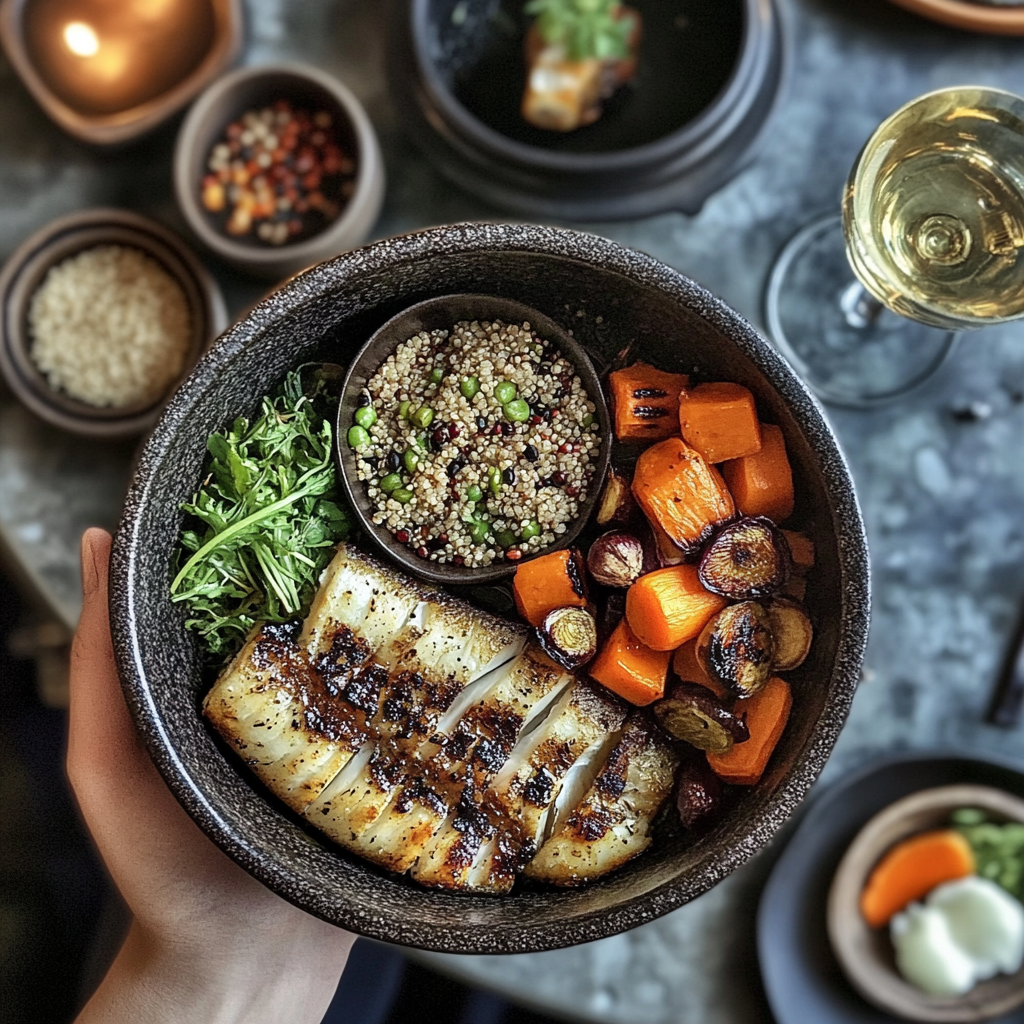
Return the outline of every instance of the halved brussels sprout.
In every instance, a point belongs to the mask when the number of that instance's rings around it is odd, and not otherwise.
[[[584,608],[570,606],[553,610],[546,617],[542,625],[537,631],[538,640],[546,655],[567,670],[572,671],[592,660],[597,651],[597,631],[595,619],[591,612]]]
[[[773,667],[775,652],[769,616],[764,607],[754,601],[745,601],[725,608],[710,620],[697,640],[697,655],[712,676],[719,680],[729,691],[739,697],[748,697],[760,690],[768,679]]]
[[[792,572],[792,561],[788,544],[782,533],[769,519],[762,517],[745,517],[722,529],[704,551],[699,567],[699,576],[705,588],[719,595],[736,600],[748,600],[770,596],[778,591],[788,580]]]
[[[674,684],[666,697],[652,706],[653,713],[664,730],[677,739],[682,740],[701,750],[724,754],[737,742],[742,742],[750,737],[744,722],[732,714],[709,689],[696,683],[679,682]]]
[[[770,625],[775,645],[775,652],[773,670],[779,672],[790,671],[800,666],[809,654],[813,638],[813,628],[809,617],[804,607],[796,601],[783,598],[778,598],[768,608]]]

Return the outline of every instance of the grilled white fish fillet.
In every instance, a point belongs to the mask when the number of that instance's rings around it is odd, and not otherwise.
[[[334,699],[287,627],[266,626],[255,632],[214,684],[203,703],[204,714],[251,769],[278,796],[294,810],[301,812],[350,760],[368,738],[366,716],[354,706]]]
[[[340,845],[392,871],[406,872],[425,885],[463,891],[505,893],[539,847],[543,855],[529,874],[561,884],[575,884],[628,860],[613,842],[637,853],[646,843],[646,826],[671,786],[666,747],[633,723],[619,743],[626,714],[620,702],[554,666],[526,636],[526,628],[498,619],[386,567],[348,545],[340,546],[301,630],[268,626],[255,634],[219,678],[204,703],[204,713],[262,781],[291,807]],[[613,819],[606,832],[592,840],[594,816]],[[620,775],[625,780],[613,800],[609,787]]]
[[[579,885],[617,868],[645,850],[651,842],[650,827],[652,819],[672,790],[678,759],[670,746],[642,716],[633,712],[623,734],[584,798],[526,868],[524,873],[527,877],[561,886]]]

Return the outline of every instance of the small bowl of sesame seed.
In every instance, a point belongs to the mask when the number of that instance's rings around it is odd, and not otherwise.
[[[410,307],[387,322],[367,342],[349,368],[339,408],[336,442],[343,484],[365,530],[380,549],[422,578],[447,584],[474,584],[510,576],[522,561],[571,544],[587,522],[601,488],[611,455],[612,428],[597,373],[584,349],[552,319],[519,302],[490,296],[461,294],[434,298]]]
[[[23,241],[0,272],[0,370],[14,394],[38,416],[60,428],[83,435],[106,438],[129,437],[145,433],[154,425],[168,399],[213,339],[227,326],[227,313],[219,287],[183,241],[159,223],[125,210],[88,209],[57,219]]]

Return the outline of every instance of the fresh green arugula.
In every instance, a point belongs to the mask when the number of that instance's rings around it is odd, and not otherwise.
[[[252,422],[240,416],[227,431],[209,436],[204,482],[192,500],[181,507],[195,519],[181,532],[177,574],[171,585],[171,601],[184,603],[188,610],[187,627],[198,632],[208,654],[220,657],[233,655],[256,622],[285,623],[308,609],[320,575],[339,541],[346,539],[353,527],[349,514],[339,505],[338,484],[333,458],[332,431],[325,399],[327,380],[321,372],[306,373],[312,382],[304,391],[301,368],[288,374],[282,387],[263,399],[261,412]]]
[[[537,28],[546,44],[563,46],[570,60],[598,59],[603,60],[621,60],[628,56],[628,41],[631,29],[631,20],[618,17],[619,0],[529,0],[524,9],[526,14],[537,18]]]

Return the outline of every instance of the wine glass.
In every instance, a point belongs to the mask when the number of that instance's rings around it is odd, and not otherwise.
[[[842,405],[869,406],[902,395],[933,373],[953,349],[958,331],[1024,317],[1024,98],[988,87],[954,87],[925,94],[896,111],[871,135],[852,168],[843,194],[842,213],[810,223],[787,244],[772,270],[766,296],[766,320],[771,339],[823,400]]]

